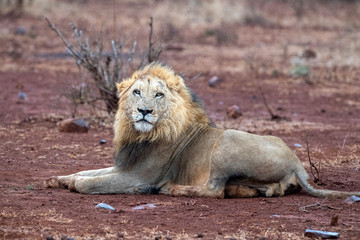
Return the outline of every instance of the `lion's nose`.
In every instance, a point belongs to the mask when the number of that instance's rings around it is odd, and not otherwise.
[[[153,111],[154,110],[144,109],[137,108],[137,110],[141,113],[142,113],[143,116],[146,116],[147,114],[151,114]]]

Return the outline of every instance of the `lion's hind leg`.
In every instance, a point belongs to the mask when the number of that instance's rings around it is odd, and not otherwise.
[[[225,197],[232,198],[246,198],[255,197],[259,196],[259,191],[256,189],[241,185],[237,184],[226,184],[225,191]]]

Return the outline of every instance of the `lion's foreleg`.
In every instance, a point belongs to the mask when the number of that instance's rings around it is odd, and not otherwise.
[[[118,172],[110,174],[92,177],[86,176],[76,176],[72,177],[71,181],[69,184],[69,190],[81,193],[88,194],[104,194],[127,193],[141,193],[140,191],[144,189],[147,185],[142,183],[137,177],[130,174],[126,174]]]
[[[86,176],[91,177],[105,175],[112,173],[113,173],[117,170],[113,167],[108,167],[110,168],[106,168],[94,170],[87,170],[79,172],[74,174],[63,176],[54,176],[49,178],[45,180],[45,185],[46,187],[57,188],[68,188],[69,185],[73,178],[79,176]]]

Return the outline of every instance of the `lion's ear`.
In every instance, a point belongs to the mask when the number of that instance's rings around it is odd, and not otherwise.
[[[120,98],[121,97],[131,85],[130,81],[128,80],[124,80],[120,83],[116,83],[116,86],[118,90],[118,94]]]
[[[167,85],[169,89],[173,91],[178,92],[182,89],[186,87],[185,86],[183,79],[179,76],[175,76],[169,79],[167,79]]]

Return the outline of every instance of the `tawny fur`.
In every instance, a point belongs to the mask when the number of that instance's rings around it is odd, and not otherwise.
[[[283,196],[289,193],[299,190],[300,186],[310,194],[318,197],[343,198],[352,195],[360,195],[360,192],[344,192],[315,189],[308,183],[309,177],[300,161],[280,138],[269,136],[260,136],[236,130],[223,130],[212,127],[203,107],[185,85],[184,80],[171,69],[158,63],[153,63],[134,73],[132,77],[117,85],[119,92],[120,101],[114,124],[114,167],[96,170],[83,171],[72,175],[52,177],[46,180],[45,184],[49,187],[64,187],[77,192],[88,194],[129,193],[148,193],[157,192],[179,196],[217,197],[216,198],[230,197]]]

